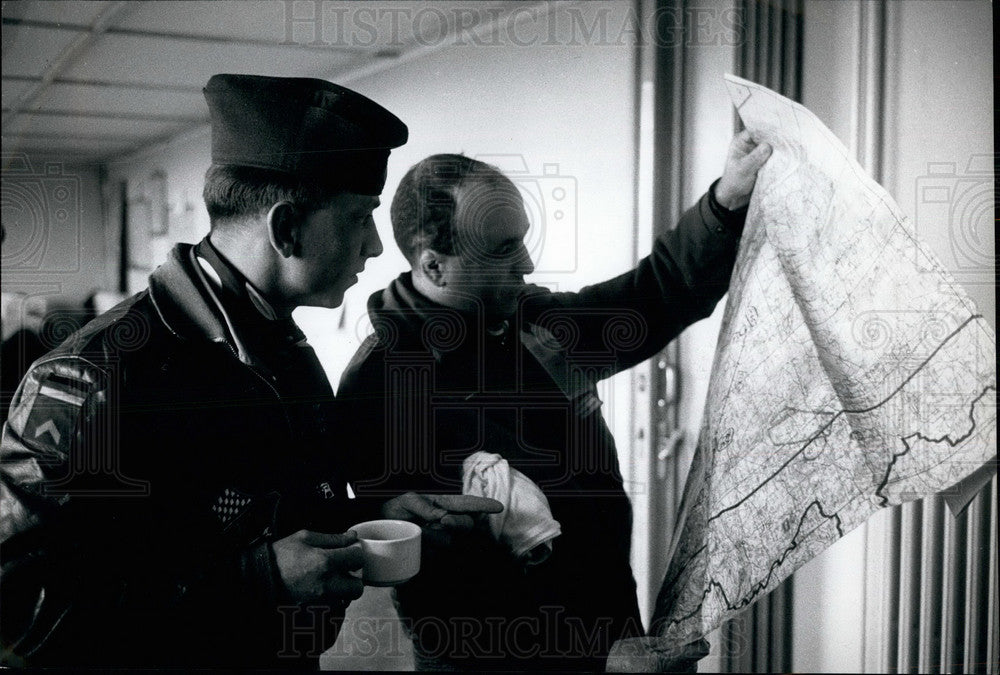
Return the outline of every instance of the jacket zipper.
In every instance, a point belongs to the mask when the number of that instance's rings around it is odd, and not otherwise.
[[[285,419],[290,434],[294,434],[291,421],[283,404],[284,402],[275,386],[263,375],[250,366],[243,363],[240,359],[237,351],[229,342],[224,343],[246,370],[253,374],[271,390],[281,406],[282,413]]]

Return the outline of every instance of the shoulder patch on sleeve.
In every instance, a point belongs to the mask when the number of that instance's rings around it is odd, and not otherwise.
[[[68,452],[71,440],[76,431],[84,404],[94,384],[50,372],[40,383],[28,410],[21,435],[22,439],[38,449],[47,451],[57,456],[63,456]]]

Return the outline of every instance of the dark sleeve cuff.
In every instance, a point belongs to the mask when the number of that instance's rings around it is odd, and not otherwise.
[[[285,590],[278,571],[270,541],[264,541],[247,550],[241,555],[240,566],[241,580],[250,593],[266,606],[276,606],[284,602]]]
[[[716,187],[720,179],[717,179],[710,187],[708,193],[708,204],[714,216],[731,232],[737,235],[741,234],[744,226],[748,210],[749,204],[736,210],[729,210],[722,206],[717,200],[715,194]]]

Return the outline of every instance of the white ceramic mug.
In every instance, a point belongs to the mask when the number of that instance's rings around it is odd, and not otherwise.
[[[408,580],[419,572],[421,552],[421,528],[413,523],[401,520],[374,520],[360,523],[348,529],[357,533],[364,555],[364,563],[361,577],[364,584],[370,586],[395,586]]]

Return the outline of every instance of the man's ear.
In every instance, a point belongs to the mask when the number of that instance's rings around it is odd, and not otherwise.
[[[446,286],[445,272],[446,262],[442,259],[445,257],[431,249],[423,249],[418,258],[417,265],[421,274],[436,286],[441,287]]]
[[[272,247],[278,254],[285,258],[301,254],[301,215],[298,209],[288,201],[282,201],[273,205],[267,214],[266,221],[269,240]]]

